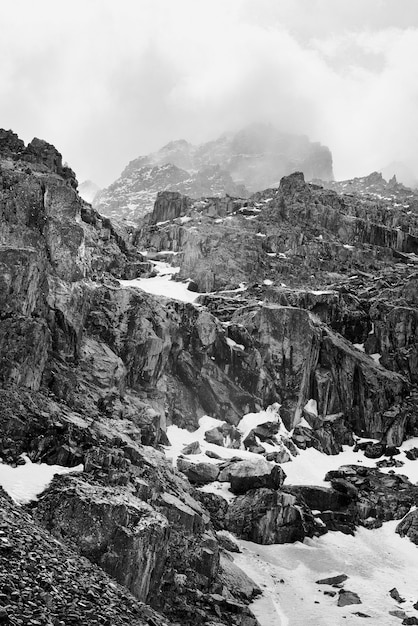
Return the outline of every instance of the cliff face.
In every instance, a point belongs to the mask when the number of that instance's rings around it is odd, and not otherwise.
[[[254,125],[235,133],[224,134],[216,140],[195,146],[183,140],[171,142],[157,152],[137,158],[129,163],[118,180],[95,197],[94,205],[100,212],[113,218],[125,218],[136,221],[152,209],[158,191],[175,191],[194,198],[229,195],[247,197],[248,193],[278,185],[281,177],[296,170],[303,171],[307,179],[317,178],[333,180],[331,152],[326,147],[309,141],[306,137],[281,133],[271,126]]]
[[[92,595],[84,587],[72,623],[100,624],[114,616],[114,602],[120,602],[119,623],[231,624],[256,626],[247,604],[259,590],[237,573],[219,531],[226,528],[259,542],[292,541],[341,527],[340,507],[350,503],[349,527],[369,521],[376,504],[365,486],[360,500],[350,490],[344,503],[333,486],[328,494],[336,509],[321,525],[310,511],[309,496],[287,486],[282,466],[300,448],[313,447],[330,455],[353,443],[353,434],[381,439],[382,451],[416,432],[416,295],[414,214],[400,213],[398,229],[389,210],[380,205],[371,221],[363,203],[307,183],[301,173],[284,178],[279,187],[243,199],[230,197],[195,200],[173,192],[162,193],[139,231],[128,234],[79,198],[74,176],[53,147],[37,140],[26,146],[11,132],[1,131],[0,138],[0,435],[3,462],[14,464],[24,452],[33,460],[73,467],[83,462],[84,472],[55,478],[45,493],[23,513],[4,497],[16,523],[6,528],[11,538],[20,516],[32,542],[39,536],[46,547],[58,537],[54,559],[66,558],[92,572]],[[129,279],[155,276],[158,258],[176,258],[180,279],[193,279],[192,287],[202,292],[195,304],[149,294]],[[229,457],[207,454],[197,460],[199,442],[191,442],[175,470],[164,454],[168,424],[196,431],[203,415],[220,420],[208,435]],[[380,473],[371,475],[383,502],[375,521],[402,513]],[[238,427],[243,416],[271,406],[271,420],[245,434]],[[232,503],[196,488],[218,479],[229,483],[237,498]],[[53,597],[39,600],[45,619],[57,620],[68,607]],[[100,613],[95,599],[109,575],[125,589],[115,586]],[[19,536],[14,554],[31,586],[35,585],[25,561],[26,539]],[[24,608],[14,601],[13,586],[5,593],[17,619],[25,619]],[[416,502],[416,492],[406,480],[402,487],[405,502]],[[286,429],[285,439],[279,441],[277,402]],[[249,451],[263,456],[243,465],[240,455]],[[14,562],[0,553],[6,573]]]

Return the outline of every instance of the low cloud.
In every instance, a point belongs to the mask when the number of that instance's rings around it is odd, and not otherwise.
[[[329,146],[333,152],[335,175],[340,178],[366,174],[393,161],[404,161],[418,175],[417,132],[418,100],[418,70],[415,63],[418,51],[418,25],[413,23],[412,4],[406,0],[402,13],[393,1],[371,0],[367,3],[328,0],[256,1],[126,0],[116,3],[106,0],[75,0],[64,13],[64,4],[47,0],[8,0],[4,3],[0,49],[0,126],[13,128],[28,142],[35,134],[55,144],[82,180],[88,177],[103,185],[111,183],[129,160],[180,137],[196,142],[209,140],[224,132],[257,121],[271,122],[282,130],[304,134]]]

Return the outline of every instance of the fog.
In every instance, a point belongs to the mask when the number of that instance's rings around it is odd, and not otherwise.
[[[416,0],[231,0],[72,0],[71,4],[56,0],[3,0],[0,27],[0,127],[11,128],[27,142],[35,135],[55,144],[81,180],[90,178],[102,187],[116,179],[129,160],[158,148],[172,139],[183,138],[195,143],[213,139],[226,130],[236,130],[252,122],[268,122],[285,131],[308,135],[310,139],[327,145],[333,153],[335,177],[339,179],[363,175],[397,161],[406,164],[418,179],[418,5]]]

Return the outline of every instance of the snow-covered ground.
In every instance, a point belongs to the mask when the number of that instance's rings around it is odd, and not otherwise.
[[[196,292],[189,291],[187,288],[189,281],[183,282],[178,282],[173,280],[173,276],[180,271],[180,267],[172,267],[167,263],[160,261],[151,261],[155,266],[158,275],[151,278],[140,278],[129,280],[119,280],[120,284],[124,287],[137,287],[153,295],[157,295],[182,301],[191,303],[195,302],[200,294]]]
[[[418,547],[394,532],[398,521],[384,523],[382,528],[371,530],[359,528],[354,537],[338,532],[329,532],[323,536],[291,544],[262,546],[251,542],[239,541],[243,553],[234,556],[235,562],[263,589],[263,594],[250,606],[262,626],[332,626],[369,623],[384,626],[402,623],[398,616],[389,615],[389,611],[404,611],[406,615],[418,617],[418,612],[412,606],[418,599]],[[331,456],[323,454],[314,449],[300,450],[298,455],[282,465],[287,475],[285,484],[330,486],[323,479],[328,471],[350,463],[376,468],[376,460],[366,458],[362,451],[354,452],[352,447],[345,446],[342,453]],[[191,461],[219,462],[206,456],[205,451],[216,452],[223,460],[235,456],[243,458],[256,458],[260,456],[242,449],[227,448],[205,442],[205,432],[225,423],[209,417],[202,417],[197,431],[189,432],[176,426],[170,426],[167,433],[171,446],[167,447],[165,454],[175,462],[185,444],[198,441],[203,453],[189,456]],[[252,429],[265,422],[275,422],[280,424],[279,435],[289,436],[281,421],[278,404],[266,410],[244,416],[237,427],[243,440]],[[362,604],[337,607],[338,590],[328,585],[317,585],[315,580],[343,573],[349,577],[342,587],[359,594]],[[404,462],[401,468],[382,468],[383,472],[393,471],[407,476],[413,482],[418,482],[418,461],[409,461],[405,455],[406,450],[418,446],[418,437],[407,441],[400,446],[401,452],[396,458]],[[215,482],[200,488],[204,491],[216,493],[229,501],[235,497],[229,490],[229,483]],[[388,593],[394,586],[406,602],[398,604]],[[335,596],[325,595],[324,591],[336,592]],[[308,405],[314,410],[313,402]]]
[[[84,468],[82,464],[71,468],[54,465],[32,463],[26,455],[22,455],[26,464],[13,467],[0,463],[0,485],[14,501],[20,504],[25,504],[37,498],[49,485],[55,474],[64,474],[74,472],[82,472]]]
[[[385,522],[381,529],[369,530],[360,527],[354,536],[329,531],[325,536],[291,544],[263,546],[239,540],[243,552],[234,557],[235,562],[263,589],[264,594],[252,604],[251,608],[262,626],[337,626],[341,624],[375,624],[381,626],[401,624],[402,620],[390,615],[388,611],[403,610],[408,615],[418,617],[418,612],[411,607],[418,599],[418,548],[407,539],[396,534],[395,529],[399,521]],[[358,594],[363,603],[342,607],[337,607],[338,590],[328,585],[319,585],[314,581],[338,574],[345,574],[349,577],[343,587]],[[388,593],[395,586],[406,601],[400,605]],[[334,597],[324,594],[324,590],[337,592]],[[371,620],[354,614],[358,612],[368,615]]]

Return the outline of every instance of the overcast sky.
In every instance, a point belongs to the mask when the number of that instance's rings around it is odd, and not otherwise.
[[[2,0],[0,24],[0,127],[11,128],[28,143],[35,135],[56,145],[81,181],[89,177],[102,187],[116,179],[129,160],[156,149],[173,139],[182,138],[199,143],[256,121],[271,122],[280,129],[302,134],[331,147],[335,174],[338,179],[367,174],[393,161],[403,160],[418,174],[418,0],[70,0]]]

